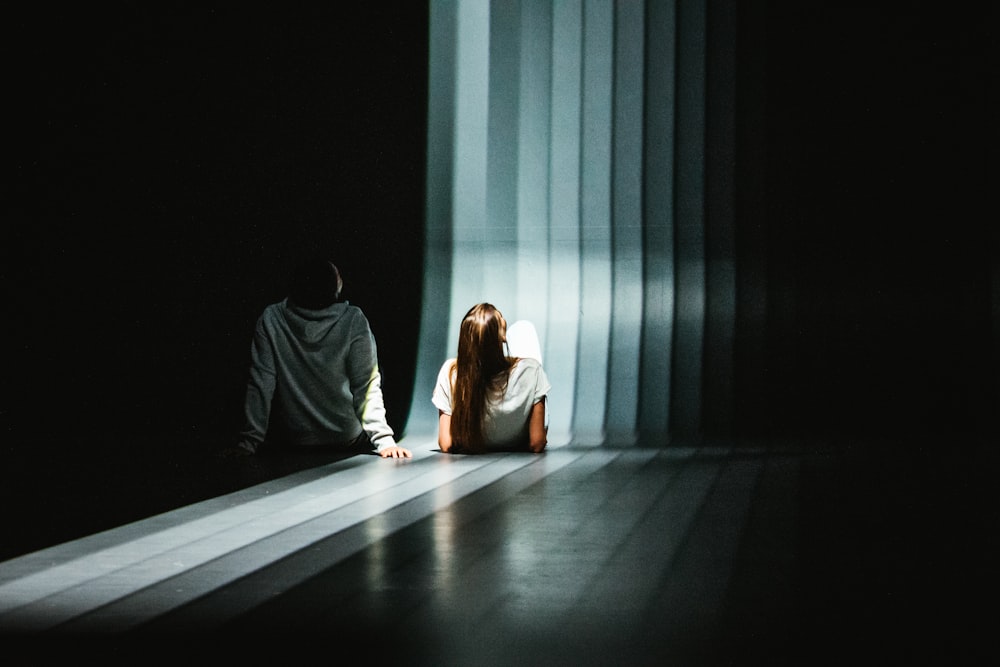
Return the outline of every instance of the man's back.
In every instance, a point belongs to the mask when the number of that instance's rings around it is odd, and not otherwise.
[[[377,449],[382,456],[409,457],[409,452],[397,445],[386,419],[376,345],[368,320],[360,309],[339,298],[343,283],[335,264],[319,257],[300,266],[293,279],[289,297],[266,307],[257,322],[252,342],[250,370],[245,403],[245,427],[241,434],[240,448],[253,453],[267,439],[295,446],[357,446]]]

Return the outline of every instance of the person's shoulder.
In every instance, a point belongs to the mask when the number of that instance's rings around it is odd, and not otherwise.
[[[543,367],[540,361],[531,357],[518,357],[516,362],[510,372],[510,377],[512,381],[516,381],[523,376],[534,377],[543,372]]]
[[[258,317],[258,322],[272,322],[278,319],[283,318],[283,314],[286,307],[286,301],[279,301],[265,306]]]
[[[369,321],[362,308],[347,301],[343,301],[336,304],[335,307],[339,312],[339,318],[343,320],[348,321],[361,326],[369,327]]]
[[[513,369],[509,378],[510,385],[516,387],[515,391],[526,391],[530,389],[533,393],[541,390],[546,393],[551,386],[547,374],[541,362],[533,357],[521,357]]]
[[[455,367],[456,359],[454,358],[450,358],[443,362],[438,371],[435,382],[439,386],[450,387],[453,381],[453,377],[452,372]]]

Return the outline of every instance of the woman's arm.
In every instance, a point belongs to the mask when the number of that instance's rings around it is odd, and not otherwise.
[[[545,423],[545,410],[546,398],[541,398],[543,399],[533,405],[529,417],[529,449],[535,453],[540,453],[545,449],[547,442],[547,429]]]
[[[452,443],[450,429],[451,416],[439,410],[439,424],[438,443],[441,451],[446,453],[450,450]]]

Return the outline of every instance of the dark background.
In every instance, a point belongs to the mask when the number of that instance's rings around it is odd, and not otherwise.
[[[295,7],[129,3],[70,4],[13,9],[4,19],[3,84],[6,115],[3,278],[5,346],[2,458],[4,517],[11,516],[4,553],[79,534],[286,472],[286,468],[233,471],[214,468],[208,452],[237,442],[253,325],[265,305],[283,298],[289,269],[303,255],[322,250],[335,257],[345,278],[344,297],[365,310],[378,341],[389,424],[402,433],[408,411],[419,322],[422,260],[428,16],[426,2],[330,3]]]
[[[264,305],[283,298],[288,270],[301,254],[325,249],[343,266],[346,297],[367,312],[377,335],[388,343],[381,349],[390,413],[398,428],[406,422],[421,285],[427,8],[416,2],[371,4],[371,8],[274,10],[186,8],[161,10],[126,3],[33,13],[10,25],[18,47],[6,56],[18,79],[5,97],[20,117],[14,129],[17,141],[14,210],[7,209],[5,282],[10,296],[8,342],[17,371],[8,425],[17,439],[90,447],[97,432],[113,438],[159,434],[230,436],[240,427],[242,394],[252,326]]]
[[[736,69],[736,266],[738,302],[736,348],[736,430],[740,433],[896,438],[954,451],[978,440],[961,436],[997,433],[998,397],[998,242],[990,132],[995,84],[987,64],[994,47],[992,4],[964,3],[946,8],[928,3],[837,3],[774,1],[740,4]]]
[[[419,323],[422,261],[427,59],[427,5],[411,1],[268,9],[112,5],[10,10],[3,39],[5,131],[4,262],[6,351],[2,453],[6,557],[287,472],[282,466],[222,471],[206,452],[234,442],[240,424],[251,330],[263,306],[283,297],[286,274],[296,258],[319,247],[337,256],[346,279],[345,296],[366,311],[378,340],[390,424],[402,432],[409,407]],[[951,454],[996,435],[996,237],[989,172],[991,10],[986,3],[952,10],[922,4],[740,3],[734,84],[737,310],[734,437],[897,438]]]

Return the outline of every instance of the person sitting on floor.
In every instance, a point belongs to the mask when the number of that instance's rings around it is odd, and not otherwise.
[[[507,324],[501,312],[490,303],[480,303],[470,309],[461,323],[457,357],[447,360],[440,368],[431,400],[439,412],[438,444],[442,452],[470,454],[504,450],[519,450],[541,453],[547,445],[546,398],[551,386],[540,360],[539,347],[533,326],[525,320],[511,326],[525,332],[534,356],[508,356],[503,348],[507,340]]]
[[[382,458],[412,458],[411,451],[396,444],[393,430],[386,421],[376,343],[368,320],[360,308],[340,299],[343,281],[337,266],[325,257],[313,257],[295,271],[287,298],[266,307],[258,320],[252,342],[249,378],[245,398],[245,425],[237,448],[254,454],[267,436],[288,446],[305,448],[324,447],[362,452],[377,452]]]

